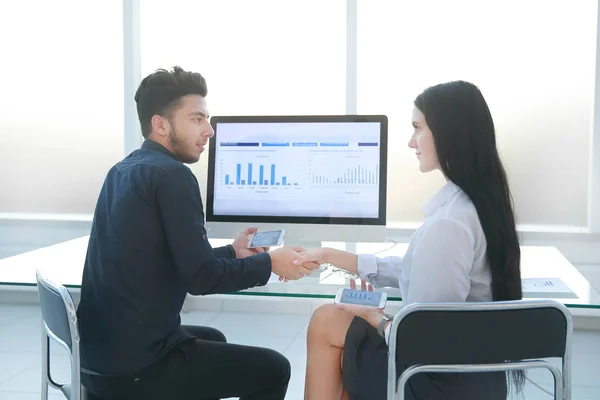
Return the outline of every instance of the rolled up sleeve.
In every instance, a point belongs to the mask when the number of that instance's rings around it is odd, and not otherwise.
[[[358,268],[359,276],[369,282],[375,287],[390,287],[399,288],[399,282],[401,271],[402,258],[394,256],[379,258],[373,255],[365,254],[358,254]]]

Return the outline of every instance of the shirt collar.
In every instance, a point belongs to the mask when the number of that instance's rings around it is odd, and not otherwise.
[[[165,147],[161,144],[152,140],[146,138],[142,144],[141,148],[144,149],[156,150],[157,151],[162,152],[174,158],[176,157]]]
[[[421,209],[425,217],[427,218],[431,216],[440,208],[451,199],[453,198],[455,194],[461,190],[457,185],[450,181],[448,181],[444,186],[423,205]]]

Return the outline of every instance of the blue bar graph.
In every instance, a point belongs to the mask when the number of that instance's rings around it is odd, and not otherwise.
[[[294,182],[287,176],[276,177],[277,169],[276,164],[270,164],[270,176],[265,176],[265,165],[254,165],[251,162],[247,164],[247,171],[242,171],[242,163],[236,163],[236,170],[235,181],[229,178],[233,175],[229,174],[224,175],[224,181],[225,185],[232,185],[245,186],[243,185],[254,186],[258,185],[265,186],[298,186],[298,182]],[[258,181],[256,178],[256,167],[258,167]],[[248,179],[242,179],[242,177],[246,178]]]
[[[360,166],[350,169],[336,177],[326,177],[322,175],[312,174],[311,178],[312,184],[378,184],[378,166],[375,166],[375,172]]]
[[[247,179],[248,184],[251,184],[252,182],[252,163],[248,163],[248,181]]]
[[[270,183],[271,185],[275,185],[275,166],[273,163],[271,166],[271,179]]]

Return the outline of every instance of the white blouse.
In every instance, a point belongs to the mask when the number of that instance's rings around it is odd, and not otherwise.
[[[465,302],[492,301],[491,270],[486,258],[486,240],[475,208],[469,197],[454,183],[449,181],[421,208],[427,220],[412,236],[405,256],[378,258],[373,255],[362,254],[358,256],[358,270],[360,277],[367,280],[375,287],[393,287],[400,288],[403,300],[403,306],[417,302]]]

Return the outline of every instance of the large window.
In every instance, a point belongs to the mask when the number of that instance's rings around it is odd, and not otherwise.
[[[444,181],[440,174],[420,174],[413,150],[406,146],[412,131],[410,120],[413,100],[422,90],[431,85],[455,79],[469,80],[479,86],[487,100],[495,120],[499,149],[509,175],[519,221],[524,224],[565,225],[586,226],[596,42],[596,1],[503,0],[493,1],[468,0],[358,1],[358,113],[386,113],[390,120],[390,140],[388,184],[388,222],[422,220],[420,206]]]
[[[292,1],[270,0],[229,0],[217,1],[209,0],[189,1],[175,0],[168,3],[141,1],[141,47],[142,77],[159,68],[168,68],[179,64],[183,69],[199,72],[206,78],[208,89],[207,104],[212,115],[345,114],[346,0],[314,0]],[[206,184],[206,156],[192,167],[204,191]]]
[[[388,224],[422,221],[421,205],[445,181],[439,173],[420,174],[413,152],[406,146],[411,132],[410,119],[413,99],[429,85],[456,79],[470,80],[480,87],[489,104],[496,123],[499,148],[509,175],[520,224],[586,226],[595,76],[597,0],[418,0],[358,0],[357,59],[357,99],[353,99],[353,75],[346,77],[347,0],[198,0],[148,1],[140,1],[140,45],[142,78],[156,69],[178,65],[206,76],[209,92],[207,100],[211,115],[345,114],[347,100],[358,105],[358,114],[388,114],[390,125],[388,189]],[[92,213],[106,171],[124,155],[123,66],[123,5],[122,1],[86,2],[71,0],[1,3],[3,48],[0,130],[0,184],[11,189],[0,197],[0,212],[33,213]],[[207,156],[192,167],[205,189]]]
[[[93,213],[96,200],[106,173],[112,164],[123,156],[123,89],[122,4],[118,1],[96,2],[83,2],[75,0],[53,0],[49,1],[0,2],[2,49],[2,62],[0,67],[2,83],[0,126],[0,187],[4,188],[0,197],[0,212],[25,213]]]

